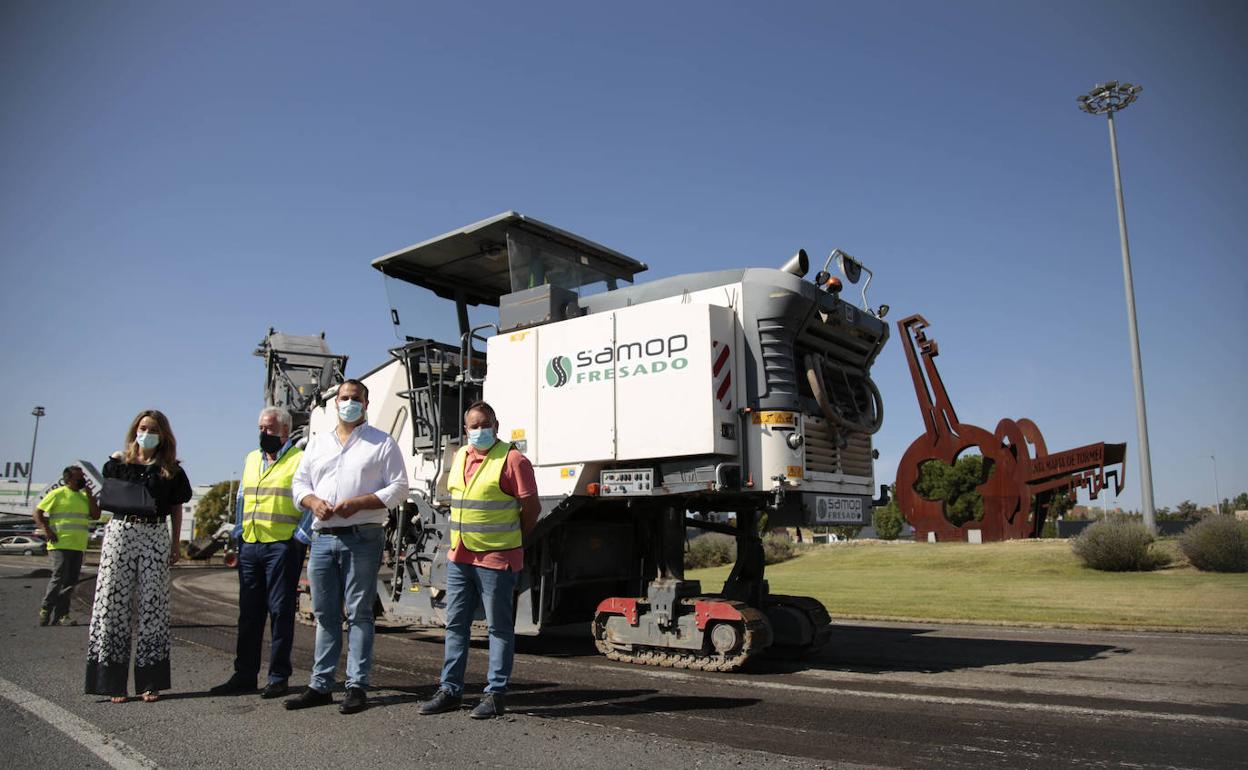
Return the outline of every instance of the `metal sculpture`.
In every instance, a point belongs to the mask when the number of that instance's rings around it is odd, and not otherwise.
[[[1125,444],[1090,444],[1050,455],[1040,429],[1029,419],[1002,419],[993,432],[959,420],[934,361],[939,352],[937,342],[926,335],[927,320],[917,313],[898,322],[898,328],[906,342],[905,351],[926,431],[907,448],[898,467],[895,494],[900,508],[915,531],[915,540],[966,541],[971,530],[979,530],[982,542],[1039,536],[1056,494],[1084,488],[1094,500],[1112,478],[1116,494],[1123,491]],[[916,489],[922,465],[932,461],[953,465],[959,455],[976,448],[992,470],[976,490],[983,499],[983,518],[958,525],[947,519],[944,501],[925,498]]]

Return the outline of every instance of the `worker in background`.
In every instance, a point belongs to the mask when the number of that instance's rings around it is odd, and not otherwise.
[[[438,693],[419,707],[420,714],[436,714],[458,709],[461,705],[471,625],[478,606],[484,605],[489,637],[489,672],[484,696],[469,715],[481,720],[501,715],[514,657],[514,592],[524,561],[522,541],[535,525],[541,509],[533,469],[529,460],[509,443],[497,440],[499,423],[491,405],[477,401],[466,410],[464,428],[469,443],[456,452],[447,483],[451,496],[451,549],[448,555],[444,661]]]
[[[63,485],[52,490],[40,501],[34,513],[35,524],[45,532],[48,552],[52,563],[52,574],[39,613],[39,625],[77,625],[70,614],[72,595],[78,581],[89,536],[90,520],[99,520],[100,512],[96,500],[87,489],[85,474],[76,465],[64,468],[62,476]]]
[[[347,715],[367,709],[367,690],[372,662],[376,584],[382,553],[387,509],[401,506],[407,500],[408,479],[401,451],[392,437],[367,423],[368,390],[359,380],[349,379],[340,384],[334,401],[339,419],[335,430],[311,436],[293,483],[294,500],[314,514],[312,542],[308,570],[316,627],[313,673],[307,690],[283,704],[290,710],[331,704],[337,664],[342,648],[342,612],[345,603],[349,628],[347,645],[346,694],[338,710]]]
[[[237,498],[234,536],[240,544],[238,568],[239,582],[239,614],[234,673],[228,681],[211,689],[213,695],[249,694],[257,689],[265,626],[272,620],[267,683],[260,697],[275,698],[288,694],[299,577],[310,536],[311,512],[297,507],[291,486],[303,452],[289,442],[293,419],[284,407],[264,407],[258,418],[259,448],[248,453]]]

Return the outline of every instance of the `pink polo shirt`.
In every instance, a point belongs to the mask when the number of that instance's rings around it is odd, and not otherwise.
[[[523,454],[513,448],[508,454],[500,475],[499,488],[505,493],[518,499],[537,495],[537,487],[531,463]],[[523,568],[523,547],[498,551],[476,552],[465,547],[461,545],[452,549],[447,556],[449,560],[457,563],[499,570],[509,569],[518,574]],[[488,450],[481,452],[470,446],[466,454],[463,480],[465,485],[487,456]],[[524,519],[522,524],[523,531],[528,531],[535,522]]]

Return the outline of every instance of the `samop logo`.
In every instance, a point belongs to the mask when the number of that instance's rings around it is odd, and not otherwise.
[[[550,360],[546,369],[546,379],[549,385],[558,388],[567,384],[572,370],[572,363],[569,357],[563,356],[556,356]]]

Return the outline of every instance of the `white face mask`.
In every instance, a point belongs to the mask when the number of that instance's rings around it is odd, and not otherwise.
[[[493,427],[479,428],[469,429],[468,433],[469,443],[479,450],[486,450],[493,446],[495,442],[495,433]]]
[[[346,423],[353,423],[359,420],[363,413],[363,403],[352,400],[339,401],[337,406],[338,414],[341,420]]]
[[[150,451],[158,447],[160,443],[160,435],[151,433],[141,432],[136,434],[135,443],[142,449]]]

